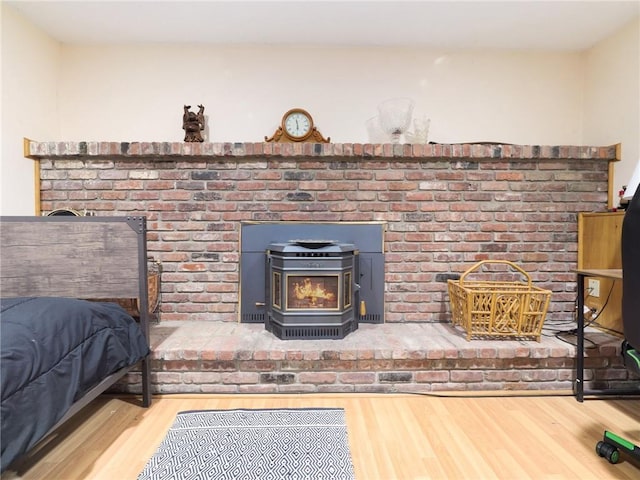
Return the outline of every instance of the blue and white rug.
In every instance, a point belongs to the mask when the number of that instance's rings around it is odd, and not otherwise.
[[[137,480],[210,479],[248,480],[285,479],[335,480],[355,478],[349,447],[344,410],[337,408],[322,408],[318,409],[256,409],[189,411],[180,413],[156,452],[146,465]]]

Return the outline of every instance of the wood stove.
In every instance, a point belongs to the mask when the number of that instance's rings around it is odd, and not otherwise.
[[[297,247],[292,239],[331,239],[324,248],[334,245],[349,245],[349,249],[353,249],[354,263],[353,283],[358,285],[353,290],[353,313],[356,318],[356,326],[363,323],[374,324],[384,324],[385,274],[384,241],[385,224],[374,222],[369,223],[345,222],[331,223],[319,222],[315,223],[297,222],[241,222],[240,246],[239,321],[243,323],[259,323],[266,326],[269,318],[268,311],[275,312],[279,323],[269,320],[271,330],[282,327],[284,313],[290,318],[294,312],[284,312],[282,306],[278,308],[272,308],[271,285],[272,277],[270,257],[275,254],[280,265],[276,271],[280,273],[280,282],[283,278],[281,265],[293,252],[283,252],[284,245],[289,250]],[[308,247],[321,247],[322,241],[316,240],[296,245],[322,254],[322,249]],[[308,262],[319,257],[299,257]],[[336,312],[319,312],[323,314],[336,314]],[[327,331],[329,326],[325,325],[321,328]],[[270,245],[281,245],[272,249]],[[294,338],[314,338],[312,337],[290,337]],[[308,323],[304,328],[309,329]]]
[[[266,329],[282,339],[340,339],[358,328],[358,305],[359,253],[354,245],[330,240],[291,240],[286,243],[270,243],[266,256],[266,290],[267,308]]]

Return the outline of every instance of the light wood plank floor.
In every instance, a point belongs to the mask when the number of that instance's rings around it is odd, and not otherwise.
[[[605,427],[631,440],[640,440],[640,400],[588,400],[581,404],[570,396],[560,396],[556,391],[553,395],[496,397],[483,392],[474,397],[452,394],[445,397],[418,395],[319,394],[299,395],[180,395],[155,397],[151,409],[142,409],[133,397],[102,397],[89,406],[42,449],[23,463],[17,473],[25,480],[38,479],[59,480],[86,479],[124,480],[135,479],[164,436],[178,412],[186,410],[248,408],[343,407],[346,411],[349,437],[356,476],[358,480],[416,479],[640,479],[640,468],[626,458],[617,465],[611,465],[595,453],[595,446]]]

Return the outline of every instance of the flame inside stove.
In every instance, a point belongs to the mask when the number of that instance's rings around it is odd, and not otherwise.
[[[312,282],[311,278],[307,277],[303,279],[302,284],[297,282],[294,283],[294,295],[299,301],[307,300],[312,308],[318,305],[319,300],[333,301],[335,298],[335,293],[331,292],[324,288],[320,282],[316,283]]]

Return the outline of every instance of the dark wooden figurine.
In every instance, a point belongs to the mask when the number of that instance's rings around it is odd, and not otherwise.
[[[204,109],[204,105],[198,105],[199,109],[197,114],[188,110],[192,107],[188,105],[184,105],[183,124],[183,128],[185,131],[185,135],[184,142],[204,142],[201,131],[205,129]]]

